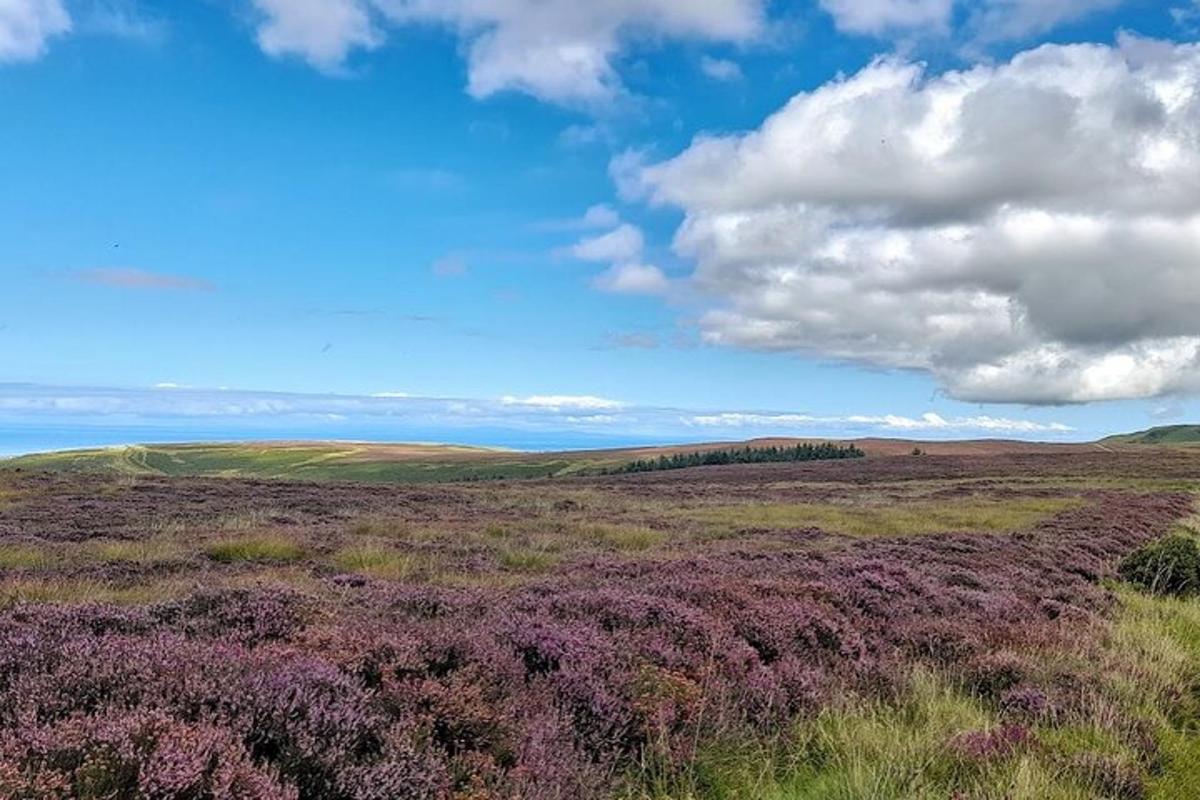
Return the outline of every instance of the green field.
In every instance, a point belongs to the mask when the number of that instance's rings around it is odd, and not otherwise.
[[[412,483],[541,478],[610,472],[645,459],[722,451],[758,450],[768,445],[794,446],[799,440],[758,440],[745,443],[719,443],[661,447],[557,452],[529,452],[439,444],[390,444],[355,442],[292,442],[210,443],[135,445],[32,454],[0,461],[0,468],[63,472],[117,474],[140,476],[226,477]],[[795,460],[781,456],[767,460]]]
[[[386,482],[443,482],[447,481],[547,477],[599,467],[606,463],[581,455],[531,454],[488,449],[437,445],[385,445],[332,443],[192,444],[131,446],[37,454],[0,461],[0,467],[71,472],[116,473],[137,476],[143,475],[284,478]]]

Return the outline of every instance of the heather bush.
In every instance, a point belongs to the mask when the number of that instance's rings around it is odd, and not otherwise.
[[[332,601],[278,588],[208,590],[171,602],[137,608],[16,606],[0,613],[0,787],[15,797],[95,796],[292,797],[304,800],[552,800],[608,797],[620,776],[652,762],[666,775],[682,772],[708,744],[722,737],[767,738],[812,718],[804,752],[829,768],[831,785],[863,788],[838,751],[878,758],[932,758],[955,781],[971,786],[985,770],[1010,770],[1026,744],[1015,732],[1037,703],[1022,695],[1032,678],[1021,662],[1002,653],[1060,640],[1113,603],[1100,580],[1118,557],[1157,535],[1187,504],[1185,497],[1097,495],[1095,502],[1058,516],[1034,537],[946,535],[765,551],[744,542],[723,543],[720,550],[644,554],[635,561],[604,553],[512,588],[479,589],[328,580]],[[863,697],[864,709],[830,709],[836,698]],[[973,692],[953,697],[945,677],[960,678]],[[894,714],[875,709],[880,701],[910,704]],[[949,744],[954,735],[973,732],[989,738]],[[890,742],[896,726],[913,735],[911,742]],[[1002,712],[1014,717],[998,725],[991,716]]]
[[[1119,573],[1123,579],[1140,588],[1155,594],[1178,596],[1190,596],[1200,592],[1200,548],[1195,539],[1181,535],[1173,535],[1143,546],[1122,560],[1119,566]]]

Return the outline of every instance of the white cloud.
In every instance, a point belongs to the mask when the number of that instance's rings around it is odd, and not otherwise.
[[[592,287],[600,291],[618,294],[667,294],[671,282],[660,268],[643,262],[642,258],[645,245],[643,233],[635,226],[625,223],[607,233],[582,240],[566,251],[579,260],[610,263],[609,268],[591,280]]]
[[[710,343],[811,354],[884,366],[928,370],[956,397],[982,401],[1049,403],[1152,396],[1200,389],[1200,123],[1200,45],[1178,45],[1124,37],[1118,46],[1046,46],[1019,54],[1009,63],[928,77],[918,65],[887,59],[793,99],[758,129],[742,136],[700,137],[676,159],[646,166],[629,156],[613,164],[622,191],[681,208],[687,214],[675,237],[675,250],[697,262],[692,281],[715,301],[700,323]]]
[[[951,21],[955,0],[820,0],[821,7],[834,18],[835,23],[840,30],[853,33],[879,35],[898,29],[932,28],[936,30],[945,30]]]
[[[622,262],[640,257],[644,247],[644,238],[638,227],[625,223],[607,233],[585,239],[570,248],[570,254],[577,259],[598,262]]]
[[[720,59],[705,55],[700,59],[700,69],[708,77],[718,81],[732,81],[739,80],[744,77],[741,68],[735,61]]]
[[[613,61],[630,38],[643,37],[739,42],[751,39],[763,30],[763,0],[606,0],[586,3],[575,0],[374,0],[385,14],[396,23],[431,22],[454,28],[467,45],[469,93],[478,98],[509,90],[521,91],[551,102],[568,103],[604,101],[622,90]]]
[[[468,63],[468,92],[479,99],[514,89],[554,103],[585,104],[607,101],[623,90],[613,62],[631,41],[663,38],[740,43],[756,37],[764,27],[763,0],[608,0],[584,3],[577,0],[251,0],[264,18],[258,30],[259,45],[270,55],[296,55],[322,70],[337,71],[354,49],[372,49],[384,43],[387,28],[429,23],[452,29],[462,40]]]
[[[879,37],[894,35],[904,36],[947,35],[954,30],[956,19],[961,21],[959,33],[978,42],[994,42],[1015,40],[1049,31],[1063,24],[1075,21],[1094,13],[1118,7],[1125,0],[820,0],[822,8],[833,17],[836,27],[845,32]]]
[[[1021,437],[1062,438],[1072,430],[1058,423],[987,416],[946,417],[930,412],[916,418],[899,415],[816,416],[807,414],[724,411],[698,413],[669,408],[641,407],[591,395],[539,395],[491,400],[439,398],[391,392],[370,396],[210,390],[173,385],[168,389],[71,388],[0,383],[0,424],[4,429],[53,424],[81,432],[135,426],[144,433],[158,428],[177,440],[207,435],[218,429],[246,438],[295,438],[295,432],[325,438],[361,438],[365,430],[377,438],[425,442],[432,432],[451,441],[466,441],[472,437],[447,431],[538,431],[588,431],[654,438],[663,441],[705,441],[717,437],[766,434],[837,436],[925,432],[934,437],[950,438],[972,433]]]
[[[1191,0],[1190,4],[1178,6],[1171,9],[1171,15],[1175,23],[1186,30],[1194,32],[1200,23],[1200,0]]]
[[[590,207],[584,215],[581,221],[582,226],[589,228],[603,228],[617,226],[620,222],[620,218],[616,210],[606,204],[597,204]]]
[[[298,56],[320,70],[333,73],[340,71],[349,53],[356,49],[374,49],[383,43],[384,35],[373,22],[370,6],[365,0],[251,0],[263,18],[257,30],[257,41],[264,52],[274,57]]]
[[[76,16],[73,22],[73,30],[81,35],[110,37],[150,45],[156,45],[165,42],[170,33],[170,26],[164,17],[149,13],[143,6],[142,0],[90,0],[85,3],[75,3],[73,7]]]
[[[665,294],[669,288],[669,281],[659,267],[632,262],[616,263],[593,280],[593,286],[602,291],[621,294]]]
[[[977,39],[985,42],[1012,40],[1045,33],[1063,24],[1073,22],[1094,13],[1115,8],[1126,0],[988,0],[976,9],[970,17],[967,24],[968,28]]]
[[[521,406],[558,411],[563,409],[578,410],[606,410],[623,408],[626,404],[619,401],[593,396],[561,395],[536,395],[526,397],[506,396],[501,399],[502,404],[508,406]]]
[[[72,25],[71,18],[61,0],[0,0],[0,63],[35,60],[44,54],[48,39],[70,32]]]
[[[555,219],[543,221],[534,224],[531,228],[541,231],[584,231],[602,229],[614,229],[621,225],[620,214],[609,204],[596,204],[589,207],[582,216],[563,219]]]
[[[1025,434],[1040,433],[1066,433],[1074,429],[1061,423],[1044,423],[1028,420],[982,416],[947,418],[930,411],[917,418],[898,415],[871,415],[821,416],[790,414],[760,414],[725,412],[717,414],[692,416],[684,419],[685,424],[707,427],[738,428],[748,427],[773,428],[824,426],[854,426],[896,431],[979,431],[993,433]]]

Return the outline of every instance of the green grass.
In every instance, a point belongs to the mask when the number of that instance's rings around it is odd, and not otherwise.
[[[133,446],[36,454],[0,461],[0,465],[35,470],[141,475],[283,478],[380,482],[433,482],[547,477],[594,469],[588,455],[525,454],[478,448],[436,445],[377,445],[346,443],[240,444],[190,444]]]
[[[1153,445],[1177,445],[1200,444],[1200,425],[1190,424],[1162,426],[1139,432],[1108,437],[1102,440],[1101,444],[1112,445],[1116,444]]]
[[[223,540],[208,545],[203,552],[214,561],[224,563],[253,562],[283,562],[299,560],[304,556],[304,549],[294,541],[278,536],[250,536]]]
[[[163,563],[179,559],[184,556],[184,549],[177,543],[161,539],[131,540],[130,541],[120,540],[100,541],[89,545],[90,553],[99,560],[112,563],[125,563],[148,564]]]
[[[560,562],[560,555],[541,548],[513,546],[503,548],[498,555],[498,561],[503,568],[519,572],[532,573],[539,573],[546,572],[554,568]]]
[[[30,545],[0,545],[0,569],[25,570],[33,570],[44,566],[49,563],[50,559],[45,549]]]
[[[668,539],[667,534],[645,526],[601,523],[579,526],[573,533],[586,542],[594,543],[606,548],[626,552],[636,552],[646,550],[663,545]]]
[[[405,553],[377,544],[372,543],[345,548],[334,554],[333,563],[341,570],[387,580],[403,580],[411,577],[425,566],[422,559],[410,553]]]
[[[893,536],[964,531],[1000,532],[1022,530],[1063,511],[1080,505],[1082,501],[1071,498],[1020,498],[1008,500],[990,500],[968,498],[958,501],[899,503],[880,505],[816,504],[776,504],[713,506],[679,512],[703,524],[744,529],[760,528],[777,529],[816,527],[829,532],[859,537]]]
[[[158,602],[181,596],[195,589],[194,583],[174,580],[126,585],[91,579],[63,578],[35,578],[0,581],[0,610],[18,603],[45,604],[77,604],[98,603],[124,605],[132,605]]]
[[[631,781],[629,800],[944,800],[957,797],[966,800],[1086,800],[1133,797],[1106,792],[1099,773],[1083,764],[1103,760],[1141,779],[1148,800],[1173,800],[1196,797],[1200,781],[1200,601],[1156,598],[1117,586],[1119,610],[1108,635],[1097,647],[1080,641],[1079,652],[1040,653],[1048,674],[1069,661],[1090,677],[1074,712],[1061,720],[1051,716],[1030,725],[1031,739],[1005,754],[979,761],[952,746],[952,738],[967,732],[993,730],[1004,722],[995,707],[932,673],[917,670],[907,691],[893,702],[849,702],[800,721],[788,734],[769,741],[740,737],[702,743],[692,764],[683,770],[659,770],[653,757]],[[1137,743],[1148,732],[1157,747],[1152,760]]]
[[[955,797],[1018,800],[1088,800],[1095,796],[1087,787],[1062,774],[1052,755],[1033,743],[1016,746],[1010,753],[978,761],[952,745],[955,736],[994,730],[1002,723],[991,709],[930,673],[917,672],[906,695],[897,703],[859,703],[826,710],[800,723],[783,739],[774,743],[726,742],[702,748],[694,767],[681,777],[652,780],[652,790],[631,796],[679,800],[939,800]]]

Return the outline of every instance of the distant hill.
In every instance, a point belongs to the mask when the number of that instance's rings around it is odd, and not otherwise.
[[[1200,444],[1200,425],[1190,424],[1176,425],[1155,427],[1148,430],[1127,434],[1112,436],[1102,440],[1101,444],[1110,445],[1179,445]]]
[[[738,442],[724,442],[616,449],[555,452],[524,452],[450,445],[347,442],[275,442],[152,444],[40,453],[0,460],[0,468],[138,475],[229,477],[279,479],[342,480],[409,483],[516,478],[540,478],[599,472],[634,461],[669,455],[741,447],[785,447],[821,439],[769,438]],[[915,448],[929,456],[1056,452],[1092,448],[1096,445],[1047,444],[996,440],[928,442],[894,439],[860,439],[853,442],[870,456],[909,456]]]

